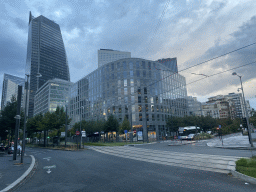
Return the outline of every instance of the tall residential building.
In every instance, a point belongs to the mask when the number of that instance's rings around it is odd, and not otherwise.
[[[70,77],[68,63],[64,45],[59,25],[52,21],[42,15],[36,18],[32,16],[30,11],[29,22],[28,40],[27,49],[26,74],[30,75],[29,80],[29,90],[30,88],[28,103],[28,116],[31,117],[33,116],[34,106],[34,97],[37,90],[44,84],[49,80],[56,78],[65,80],[70,82]]]
[[[13,95],[14,96],[15,96],[17,100],[18,89],[18,85],[20,85],[24,87],[25,80],[22,78],[7,74],[4,74],[3,83],[2,92],[1,107],[2,111],[7,104],[7,102],[10,102]]]
[[[70,92],[70,86],[74,83],[60,79],[51,79],[53,80],[48,80],[44,85],[40,87],[36,93],[35,98],[34,112],[34,116],[41,113],[43,114],[49,111],[50,112],[54,112],[58,106],[61,107],[67,107],[65,106],[69,104],[68,103]]]
[[[129,120],[133,130],[139,128],[143,129],[143,137],[160,139],[167,134],[171,135],[166,124],[166,120],[172,116],[183,117],[187,115],[187,102],[186,100],[187,94],[185,77],[171,71],[164,65],[158,62],[137,58],[126,58],[105,64],[72,85],[69,111],[73,124],[80,121],[80,117],[84,120],[94,120],[107,119],[110,114],[113,114],[121,123],[125,117]]]
[[[126,52],[120,51],[109,49],[101,49],[99,50],[98,51],[98,67],[100,67],[107,63],[109,63],[120,59],[127,58],[131,58],[131,52]]]
[[[224,97],[226,97],[232,100],[235,107],[236,115],[237,118],[241,118],[246,117],[245,105],[244,104],[243,98],[241,93],[229,93],[229,94]]]

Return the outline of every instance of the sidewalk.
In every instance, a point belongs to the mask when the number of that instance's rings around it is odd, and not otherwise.
[[[15,186],[27,176],[31,171],[34,166],[35,162],[33,160],[34,156],[33,158],[30,156],[24,156],[23,163],[23,165],[19,165],[21,156],[17,155],[16,161],[13,161],[13,157],[12,153],[11,155],[6,153],[5,155],[0,157],[0,192],[6,191]]]
[[[232,134],[234,135],[230,135],[230,137],[221,139],[217,138],[210,140],[207,144],[207,146],[212,147],[222,148],[231,149],[237,149],[252,150],[256,150],[256,142],[253,142],[254,147],[252,148],[249,142],[248,137],[249,136],[244,136],[240,134]]]

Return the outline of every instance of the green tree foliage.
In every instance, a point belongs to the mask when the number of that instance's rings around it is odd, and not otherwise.
[[[130,130],[131,128],[130,122],[129,121],[126,116],[125,117],[122,123],[119,127],[119,133],[122,133],[123,135],[124,131],[125,130]]]
[[[30,138],[35,137],[38,132],[42,132],[43,129],[44,131],[43,116],[42,114],[39,114],[34,117],[29,119],[28,120],[26,125],[27,131],[27,136]]]
[[[6,140],[8,135],[12,138],[14,137],[16,121],[15,117],[17,113],[17,104],[16,97],[14,96],[12,96],[11,101],[7,103],[7,104],[0,114],[0,136],[2,140]],[[24,128],[23,127],[24,119],[23,121],[24,115],[25,114],[21,111],[20,129]]]
[[[253,127],[256,127],[256,113],[254,112],[254,108],[252,111],[253,111],[252,115],[253,113],[252,118],[251,116],[249,120],[250,122],[251,123],[255,126]]]
[[[86,131],[86,134],[89,135],[90,135],[96,132],[100,132],[104,130],[104,122],[103,120],[93,121],[88,121],[82,120],[81,125],[81,130],[84,131],[82,130]],[[75,135],[76,130],[80,131],[80,122],[78,122],[72,127],[71,131],[72,135]]]
[[[108,119],[105,124],[104,127],[104,131],[107,132],[118,132],[119,126],[118,120],[114,117],[115,116],[111,114],[108,118]]]

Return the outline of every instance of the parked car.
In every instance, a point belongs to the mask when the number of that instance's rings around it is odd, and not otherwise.
[[[190,134],[187,136],[187,140],[193,140],[195,136],[195,134]]]
[[[5,151],[5,147],[2,143],[0,146],[0,151]]]
[[[8,148],[8,154],[13,154],[14,152],[14,146],[12,146]],[[19,145],[17,145],[17,153],[20,154],[22,149],[23,148]]]

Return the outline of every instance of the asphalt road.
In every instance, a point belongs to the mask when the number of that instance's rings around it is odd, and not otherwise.
[[[135,147],[158,150],[169,151],[177,152],[190,153],[206,154],[213,155],[235,156],[244,157],[251,157],[252,155],[256,156],[256,150],[250,151],[252,150],[244,150],[228,149],[216,148],[212,147],[208,147],[207,144],[210,140],[201,140],[197,142],[192,144],[187,145],[169,146],[168,147],[168,142],[164,142],[155,144],[133,145]],[[237,133],[235,134],[223,136],[223,140],[225,138],[232,137],[232,135],[241,135],[241,133]],[[218,139],[220,138],[216,137],[211,140],[220,140]]]
[[[245,182],[226,174],[217,173],[170,166],[144,162],[103,154],[92,150],[76,151],[77,152],[51,150],[35,148],[28,148],[25,153],[34,155],[37,161],[37,167],[33,176],[25,181],[21,186],[15,189],[15,191],[23,192],[48,191],[46,192],[55,191],[75,191],[132,191],[204,191],[255,191],[256,185],[245,184]],[[47,174],[48,169],[44,169],[45,166],[54,166],[55,164],[56,168],[50,168]]]

